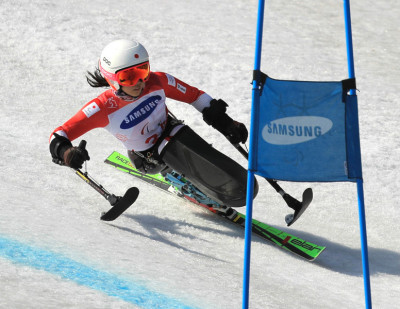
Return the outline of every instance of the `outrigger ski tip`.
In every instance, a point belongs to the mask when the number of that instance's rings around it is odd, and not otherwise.
[[[287,226],[291,226],[304,212],[313,200],[313,192],[311,188],[307,188],[303,193],[302,200],[302,202],[295,201],[297,202],[295,208],[293,207],[295,210],[294,214],[290,214],[286,215],[285,220],[287,224]]]
[[[135,202],[139,194],[139,189],[135,187],[132,187],[127,190],[123,197],[117,196],[107,191],[101,184],[97,183],[94,179],[89,176],[88,172],[83,172],[79,169],[73,169],[76,175],[77,175],[94,189],[100,194],[111,204],[112,208],[106,212],[103,212],[100,219],[104,221],[112,221],[117,218]],[[83,139],[80,144],[80,147],[85,148],[86,143]]]
[[[283,190],[277,182],[276,180],[264,177],[268,182],[283,198],[289,207],[295,210],[294,214],[290,214],[285,217],[285,220],[288,226],[292,225],[302,214],[307,208],[311,202],[313,198],[313,193],[311,188],[306,189],[303,193],[303,201],[301,202],[294,198]],[[249,158],[249,154],[243,147],[238,144],[231,144],[247,159]],[[230,137],[226,136],[229,141],[230,141]]]
[[[118,197],[118,198],[117,202],[113,205],[111,209],[106,212],[103,212],[100,218],[101,220],[106,221],[112,221],[116,219],[135,202],[139,194],[139,189],[135,187],[130,187],[126,192],[123,197]]]

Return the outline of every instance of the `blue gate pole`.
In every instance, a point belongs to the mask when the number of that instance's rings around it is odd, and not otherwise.
[[[249,155],[248,168],[247,183],[246,210],[245,233],[244,264],[243,279],[243,294],[242,309],[249,309],[249,297],[250,275],[251,244],[252,224],[253,196],[254,190],[254,173],[256,169],[254,154],[254,150],[257,139],[254,134],[259,134],[255,131],[259,129],[255,124],[257,121],[258,113],[257,102],[258,102],[257,98],[259,87],[259,82],[256,78],[253,80],[252,97],[252,104],[251,113],[249,147]],[[259,0],[258,7],[257,26],[255,50],[255,54],[254,71],[260,71],[262,43],[263,24],[264,16],[264,0]]]
[[[368,252],[367,237],[366,226],[365,209],[364,198],[363,181],[362,178],[357,180],[358,207],[359,209],[359,219],[360,231],[362,258],[363,270],[364,282],[365,304],[368,309],[372,308],[371,296],[370,279],[369,265]],[[352,34],[351,23],[350,4],[350,0],[344,0],[345,29],[346,33],[347,52],[348,66],[349,78],[355,78],[353,51]],[[350,95],[356,95],[355,89],[350,90]],[[361,157],[358,159],[361,160]]]

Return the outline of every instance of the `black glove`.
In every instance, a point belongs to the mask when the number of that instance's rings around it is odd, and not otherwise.
[[[231,125],[227,128],[225,136],[227,137],[229,141],[233,144],[245,143],[247,141],[248,135],[248,131],[245,125],[242,123],[235,121],[233,121]]]
[[[65,165],[66,165],[74,169],[82,168],[83,163],[87,160],[91,160],[86,149],[80,145],[79,147],[74,146],[69,148],[64,152],[63,156]]]
[[[90,159],[87,151],[85,147],[86,142],[82,141],[79,147],[73,147],[71,142],[65,137],[54,133],[54,138],[50,144],[50,152],[52,156],[53,162],[62,165],[66,165],[71,167],[75,169],[82,168],[83,162]]]
[[[219,98],[219,100],[213,99],[210,103],[210,107],[204,108],[203,112],[203,119],[206,123],[210,125],[216,129],[229,139],[232,144],[245,143],[248,137],[248,133],[247,129],[244,124],[239,122],[235,121],[226,114],[227,103]]]
[[[58,133],[53,133],[54,137],[51,142],[49,146],[50,154],[51,152],[53,162],[60,165],[65,165],[63,156],[65,151],[71,147],[72,147],[72,145],[68,138],[65,137],[57,134]]]

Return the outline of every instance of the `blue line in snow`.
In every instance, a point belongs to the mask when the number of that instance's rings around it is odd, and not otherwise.
[[[0,256],[20,264],[26,265],[33,268],[46,271],[85,286],[102,292],[110,296],[116,297],[125,301],[136,305],[143,308],[192,308],[172,298],[150,290],[143,286],[120,278],[116,275],[95,269],[58,254],[21,243],[21,242],[0,236]]]

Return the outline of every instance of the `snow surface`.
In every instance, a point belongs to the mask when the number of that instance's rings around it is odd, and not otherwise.
[[[84,1],[14,0],[3,2],[0,8],[1,101],[0,144],[0,193],[2,197],[0,221],[0,308],[107,308],[168,307],[163,296],[190,307],[205,308],[241,308],[244,231],[202,210],[164,194],[102,163],[113,150],[124,151],[121,144],[103,130],[94,130],[84,136],[91,157],[87,171],[111,192],[122,195],[129,186],[138,186],[142,193],[134,206],[115,222],[107,223],[99,221],[100,212],[108,209],[108,203],[67,169],[52,164],[48,150],[48,138],[52,130],[70,117],[85,103],[101,92],[86,85],[86,70],[93,70],[103,46],[116,38],[134,38],[143,43],[149,51],[153,71],[165,71],[230,103],[229,115],[249,125],[257,7],[257,0],[237,0],[113,1],[98,0]],[[372,294],[374,308],[398,308],[400,297],[400,234],[398,226],[400,192],[399,179],[400,136],[398,131],[400,80],[398,76],[400,5],[398,1],[353,0],[351,4],[358,95]],[[348,183],[281,183],[287,192],[299,199],[303,190],[311,184],[315,195],[314,203],[292,228],[284,225],[285,205],[281,198],[262,178],[260,192],[254,203],[254,217],[316,243],[327,246],[327,250],[314,262],[307,262],[254,237],[252,252],[250,308],[364,308],[364,298],[356,187]],[[262,63],[262,70],[274,78],[313,80],[339,80],[347,78],[347,67],[342,0],[315,1],[267,0],[266,4]],[[195,109],[171,100],[169,107],[216,147],[246,166],[246,162],[219,133],[205,125]],[[139,284],[148,290],[148,298],[126,298],[128,290],[121,287],[119,292],[107,292],[108,280],[100,280],[107,288],[91,285],[92,278],[85,268],[108,274],[125,282]],[[51,265],[71,261],[61,272]]]

